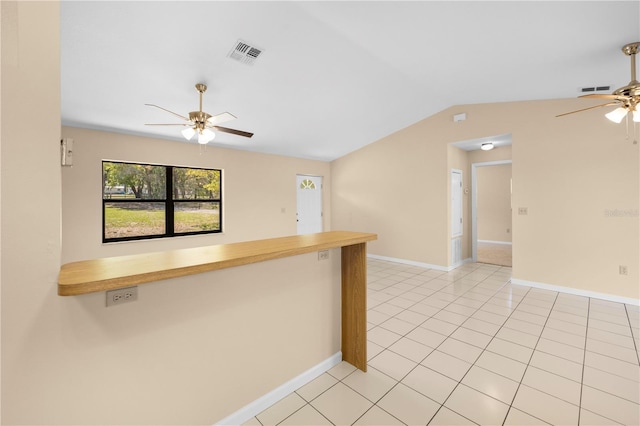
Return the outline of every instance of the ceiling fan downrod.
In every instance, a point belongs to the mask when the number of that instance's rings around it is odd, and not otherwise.
[[[199,111],[193,111],[189,113],[189,118],[194,124],[197,129],[201,132],[205,129],[207,121],[213,116],[203,111],[202,107],[203,103],[203,94],[207,89],[207,85],[200,83],[195,85],[196,90],[199,92]]]
[[[614,91],[613,94],[623,96],[629,98],[629,102],[634,104],[630,107],[634,107],[638,102],[637,98],[640,97],[640,83],[637,79],[636,68],[636,54],[638,53],[640,46],[640,42],[635,42],[624,45],[621,50],[624,54],[630,57],[631,67],[631,80],[628,85],[622,87]]]
[[[631,77],[632,83],[638,83],[636,75],[636,63],[635,56],[638,52],[640,46],[640,42],[633,42],[635,43],[630,43],[624,46],[623,46],[622,50],[625,55],[630,56],[631,64]]]
[[[204,84],[203,84],[200,83],[195,85],[196,90],[199,92],[199,110],[202,111],[202,103],[203,93],[207,90],[207,86]]]

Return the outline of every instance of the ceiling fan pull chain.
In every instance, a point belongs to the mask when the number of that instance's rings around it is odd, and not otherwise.
[[[626,123],[626,134],[627,132],[626,138],[627,140],[631,139],[629,137],[629,115],[631,114],[627,114],[625,117]],[[635,138],[635,126],[634,128],[634,140]]]
[[[629,126],[631,125],[633,132],[633,142],[631,142],[635,145],[638,144],[637,138],[638,132],[638,123],[634,121],[630,121],[629,118],[630,113],[629,115],[628,113],[626,117],[626,132],[627,130],[626,140],[629,140]]]

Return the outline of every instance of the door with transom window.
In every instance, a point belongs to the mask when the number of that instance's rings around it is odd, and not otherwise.
[[[296,184],[297,182],[297,231],[298,235],[312,233],[322,232],[323,228],[322,197],[322,176],[297,175]]]

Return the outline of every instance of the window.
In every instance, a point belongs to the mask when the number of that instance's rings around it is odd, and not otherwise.
[[[312,180],[308,179],[304,179],[300,184],[300,189],[314,189],[316,188],[315,184]]]
[[[205,169],[103,161],[102,165],[103,181],[103,242],[111,242],[221,232],[222,207],[221,192],[221,171],[216,169]]]

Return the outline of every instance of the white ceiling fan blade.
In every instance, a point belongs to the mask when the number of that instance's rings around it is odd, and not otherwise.
[[[167,112],[174,115],[187,121],[190,121],[188,117],[186,117],[174,112],[167,109],[154,104],[146,104],[144,105],[149,106],[157,108]]]
[[[236,119],[236,117],[232,114],[227,112],[223,112],[223,113],[218,114],[211,117],[207,120],[207,125],[211,125],[211,126],[219,124],[230,121]]]
[[[145,125],[150,126],[189,126],[193,124],[189,123],[145,123]]]
[[[582,95],[578,97],[581,98],[588,98],[603,99],[607,99],[621,101],[625,101],[630,99],[630,97],[628,96],[623,95],[607,94],[589,94],[585,95]]]

